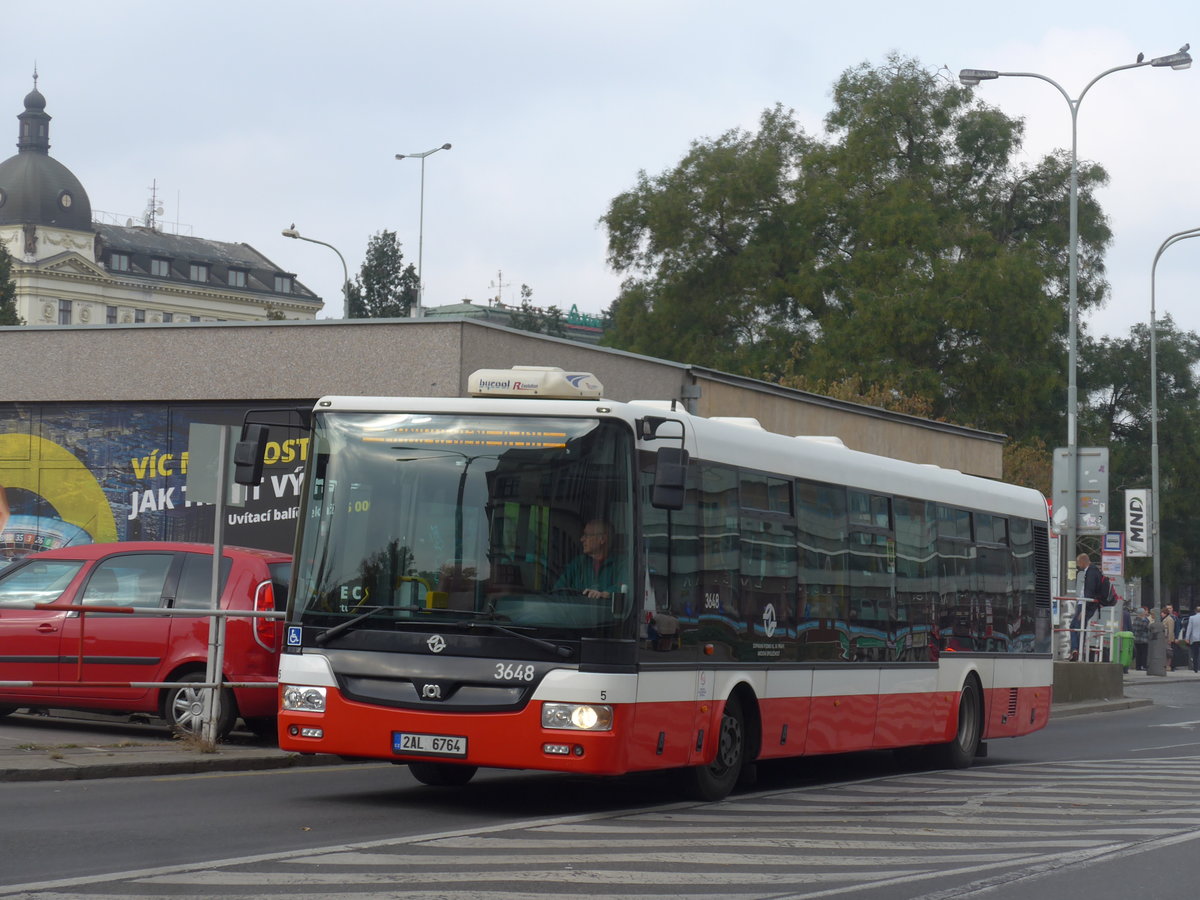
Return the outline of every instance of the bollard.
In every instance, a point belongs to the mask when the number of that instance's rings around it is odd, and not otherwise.
[[[1166,676],[1166,654],[1172,649],[1167,641],[1161,627],[1156,623],[1151,627],[1148,637],[1147,649],[1146,672],[1148,676]]]

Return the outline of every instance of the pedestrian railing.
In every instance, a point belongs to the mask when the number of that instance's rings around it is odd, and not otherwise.
[[[1,680],[0,688],[56,688],[85,686],[94,687],[164,688],[175,687],[179,682],[110,681],[91,681],[84,679],[84,654],[87,616],[91,614],[116,614],[137,617],[175,617],[208,618],[218,627],[210,629],[210,646],[204,682],[189,682],[189,688],[208,690],[203,718],[205,738],[215,739],[214,728],[220,713],[220,688],[277,688],[277,681],[235,682],[223,681],[218,674],[223,671],[225,623],[228,618],[283,619],[286,613],[274,610],[184,609],[146,607],[36,604],[35,608],[78,613],[80,618],[79,640],[75,663],[77,677],[72,680]]]

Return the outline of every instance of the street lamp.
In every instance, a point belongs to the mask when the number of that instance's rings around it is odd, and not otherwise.
[[[404,154],[395,154],[395,159],[400,160],[407,158],[419,158],[421,162],[421,175],[420,198],[418,262],[417,270],[418,278],[418,288],[417,303],[411,314],[414,319],[423,315],[423,290],[424,284],[422,274],[423,250],[423,220],[425,169],[425,158],[441,150],[450,150],[452,145],[447,142],[440,146],[423,152]]]
[[[1067,431],[1067,495],[1066,514],[1068,560],[1073,558],[1077,548],[1077,519],[1078,515],[1077,430],[1078,401],[1076,376],[1078,316],[1077,303],[1078,247],[1078,178],[1077,119],[1079,106],[1090,88],[1103,77],[1118,71],[1146,66],[1163,67],[1180,70],[1189,68],[1192,60],[1188,52],[1190,45],[1185,43],[1177,53],[1145,61],[1141,53],[1134,63],[1113,67],[1102,72],[1090,81],[1077,98],[1073,99],[1059,83],[1044,75],[1028,72],[1006,72],[978,69],[962,69],[959,74],[960,82],[966,86],[976,86],[982,81],[1005,77],[1031,77],[1047,82],[1060,92],[1070,107],[1072,127],[1069,213],[1069,301]]]
[[[1160,593],[1162,548],[1160,538],[1159,469],[1157,390],[1157,352],[1155,306],[1155,285],[1157,264],[1164,251],[1174,243],[1191,238],[1200,237],[1200,228],[1193,228],[1170,235],[1160,246],[1153,260],[1151,278],[1150,331],[1151,410],[1151,466],[1152,470],[1151,503],[1151,531],[1152,539],[1154,604],[1161,607]]]
[[[348,271],[344,257],[334,246],[322,241],[306,237],[300,234],[293,223],[290,227],[282,231],[282,235],[289,238],[302,240],[322,245],[332,249],[340,259],[344,271],[343,290],[343,318],[350,318],[349,303],[349,282]]]

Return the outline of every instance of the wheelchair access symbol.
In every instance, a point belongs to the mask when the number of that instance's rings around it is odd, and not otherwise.
[[[286,644],[290,647],[300,647],[302,644],[302,627],[297,625],[291,625],[287,627],[286,638]]]

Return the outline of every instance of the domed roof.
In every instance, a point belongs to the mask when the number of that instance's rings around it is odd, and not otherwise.
[[[44,225],[82,231],[92,231],[92,216],[89,198],[80,181],[63,165],[49,155],[49,124],[51,117],[44,112],[46,98],[37,90],[36,86],[25,98],[25,110],[19,117],[18,154],[0,163],[0,225],[23,224]]]

